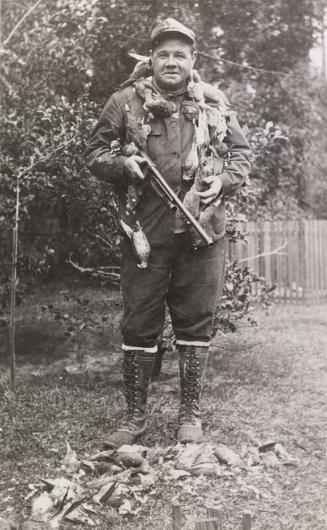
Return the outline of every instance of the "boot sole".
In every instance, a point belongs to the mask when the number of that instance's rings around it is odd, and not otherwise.
[[[137,439],[141,437],[147,430],[147,427],[144,427],[142,430],[137,432],[138,433],[133,433],[129,431],[125,431],[121,430],[122,431],[115,431],[119,433],[127,433],[131,435],[131,439],[130,440],[126,440],[122,443],[118,443],[110,442],[110,440],[104,440],[103,443],[104,448],[109,449],[117,449],[123,445],[133,445]]]

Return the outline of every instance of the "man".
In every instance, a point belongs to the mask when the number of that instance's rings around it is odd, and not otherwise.
[[[146,429],[146,407],[147,391],[157,349],[157,341],[163,327],[166,301],[169,308],[179,355],[181,394],[177,439],[182,443],[201,441],[200,398],[208,357],[211,322],[223,284],[224,262],[225,198],[234,193],[248,175],[250,149],[233,112],[228,109],[228,103],[221,91],[202,82],[193,68],[196,57],[194,32],[170,17],[158,24],[151,33],[151,61],[137,66],[128,85],[109,98],[87,147],[86,158],[88,167],[98,178],[111,182],[121,200],[128,195],[130,189],[136,190],[132,211],[129,203],[127,215],[120,221],[126,236],[122,244],[121,284],[124,303],[124,311],[121,328],[123,340],[123,370],[128,414],[122,426],[103,441],[106,447],[116,447],[134,442]],[[144,149],[164,178],[206,229],[213,240],[213,245],[200,245],[194,250],[194,233],[180,212],[167,207],[162,197],[149,183],[151,177],[146,175],[144,160],[138,149]],[[147,252],[139,251],[135,234],[139,234]]]

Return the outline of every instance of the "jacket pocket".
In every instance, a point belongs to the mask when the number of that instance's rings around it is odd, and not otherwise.
[[[149,124],[151,128],[149,135],[150,136],[161,136],[162,132],[162,125],[160,122],[156,121],[154,121]]]

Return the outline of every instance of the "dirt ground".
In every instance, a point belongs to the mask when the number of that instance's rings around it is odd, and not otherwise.
[[[103,506],[95,519],[96,529],[157,530],[171,529],[171,501],[178,499],[183,509],[183,529],[193,530],[195,518],[204,515],[206,506],[217,506],[221,508],[224,530],[241,528],[241,518],[243,510],[250,510],[253,517],[253,529],[327,530],[327,406],[327,306],[274,306],[268,313],[256,312],[257,326],[251,327],[244,321],[234,334],[216,336],[213,346],[203,399],[205,436],[207,441],[226,444],[240,455],[245,464],[239,468],[226,470],[221,477],[201,477],[171,482],[162,478],[136,515],[121,516],[114,508]],[[118,325],[122,305],[119,293],[100,288],[73,286],[67,288],[48,286],[29,295],[19,310],[17,329],[17,363],[16,394],[10,393],[8,383],[7,345],[3,329],[0,346],[0,516],[18,520],[28,516],[31,510],[30,485],[38,483],[42,477],[58,477],[67,439],[81,459],[101,448],[103,436],[113,429],[123,414],[124,404],[122,392]],[[175,443],[176,419],[178,408],[178,386],[177,359],[169,355],[165,360],[161,379],[152,385],[149,407],[151,412],[149,432],[141,440],[142,445],[166,447]],[[246,465],[248,451],[267,442],[281,442],[293,460],[286,465]],[[80,526],[65,523],[62,528],[84,528]]]

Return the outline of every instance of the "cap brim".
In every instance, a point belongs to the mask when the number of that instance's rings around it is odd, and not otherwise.
[[[195,43],[195,39],[192,35],[185,32],[183,32],[179,30],[172,29],[168,28],[170,29],[166,29],[159,32],[156,36],[152,37],[151,42],[152,43],[160,39],[161,37],[162,36],[166,34],[175,34],[180,35],[184,38],[188,39],[190,42],[194,44]]]

